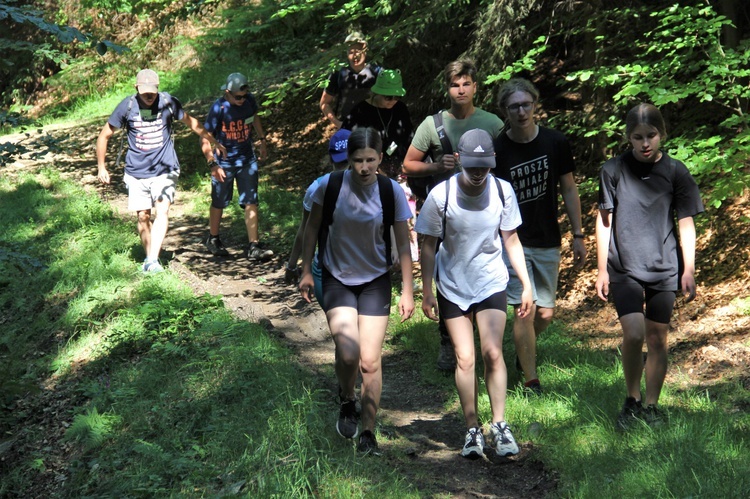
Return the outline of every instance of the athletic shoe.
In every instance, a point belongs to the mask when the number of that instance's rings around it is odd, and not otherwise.
[[[483,450],[485,443],[481,428],[475,427],[477,428],[469,428],[466,433],[464,446],[461,451],[461,456],[470,459],[478,459],[484,457],[484,453]]]
[[[218,236],[213,236],[209,235],[209,236],[205,242],[206,249],[214,256],[228,256],[229,254],[228,250],[224,246],[222,242]]]
[[[637,401],[634,397],[626,397],[623,407],[617,418],[616,424],[619,429],[623,431],[626,431],[632,428],[643,416],[643,409],[641,401]]]
[[[146,259],[143,264],[142,271],[145,273],[155,273],[162,272],[164,269],[157,260],[149,261],[151,260]]]
[[[339,418],[336,425],[336,430],[342,437],[350,439],[356,437],[358,433],[359,414],[356,407],[356,400],[346,400],[341,402]]]
[[[272,250],[268,249],[264,249],[259,242],[254,242],[256,243],[251,243],[245,251],[245,257],[252,260],[259,260],[264,261],[270,259],[274,254]]]
[[[653,404],[644,407],[641,414],[642,419],[650,426],[653,427],[660,427],[664,425],[666,421],[666,417],[664,413]]]
[[[454,372],[456,368],[456,361],[454,348],[451,342],[441,343],[440,346],[439,353],[437,361],[437,368],[442,371],[447,371]]]
[[[359,442],[357,448],[357,450],[365,455],[372,455],[379,456],[382,454],[379,450],[377,442],[375,436],[370,430],[366,430],[362,432],[359,438]]]
[[[540,396],[543,394],[543,389],[538,379],[536,379],[524,384],[524,390],[526,394]]]
[[[493,448],[498,456],[505,457],[517,454],[519,453],[519,448],[508,424],[505,421],[493,423],[490,427],[490,434]]]

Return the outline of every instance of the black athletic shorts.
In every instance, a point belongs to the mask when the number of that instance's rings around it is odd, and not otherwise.
[[[390,315],[391,295],[391,285],[390,276],[388,272],[370,282],[354,286],[347,286],[334,277],[324,266],[322,272],[323,303],[322,308],[326,312],[338,307],[346,307],[355,308],[359,315],[374,316],[386,316]]]
[[[438,305],[441,317],[445,319],[450,319],[464,316],[471,313],[475,314],[483,310],[493,309],[502,311],[503,313],[507,313],[507,300],[506,291],[505,290],[494,294],[480,302],[471,304],[467,310],[461,310],[459,306],[448,300],[438,291],[437,296]]]
[[[640,282],[630,278],[623,282],[610,282],[609,287],[610,296],[615,306],[619,318],[632,313],[644,313],[645,304],[645,317],[651,321],[663,324],[668,324],[672,314],[676,297],[676,291],[655,290],[647,283]]]

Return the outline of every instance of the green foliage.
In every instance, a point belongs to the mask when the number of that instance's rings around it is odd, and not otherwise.
[[[670,123],[671,141],[665,145],[674,156],[685,162],[701,183],[712,186],[707,202],[716,208],[729,198],[740,194],[748,185],[748,173],[744,160],[750,153],[748,138],[748,122],[744,110],[750,91],[747,82],[749,76],[750,40],[745,40],[736,48],[725,47],[721,41],[721,29],[731,23],[726,17],[717,14],[709,3],[697,1],[695,5],[674,4],[655,9],[653,5],[623,9],[609,9],[598,12],[596,17],[589,19],[584,31],[591,32],[596,41],[596,65],[569,72],[564,81],[588,95],[606,96],[607,102],[594,108],[584,127],[574,126],[573,131],[586,137],[606,136],[610,147],[616,149],[624,128],[622,119],[629,108],[639,102],[650,102],[659,107]],[[602,26],[631,26],[623,36],[612,37],[598,28]],[[564,129],[567,117],[562,115],[556,122]]]
[[[117,426],[121,421],[120,417],[114,414],[100,414],[97,409],[94,407],[87,410],[85,414],[79,414],[75,416],[72,425],[66,430],[63,441],[74,441],[80,444],[86,452],[101,446],[113,433]]]

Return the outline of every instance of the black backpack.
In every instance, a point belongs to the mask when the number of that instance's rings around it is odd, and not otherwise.
[[[407,176],[407,184],[421,205],[427,197],[428,193],[437,184],[450,177],[450,173],[445,176],[441,175],[437,177],[433,175],[418,177]],[[442,110],[432,116],[441,145],[444,154],[453,154],[453,149],[445,131],[442,114]],[[434,159],[429,152],[425,157],[425,161],[432,162]]]
[[[319,261],[322,261],[323,256],[326,246],[330,226],[333,220],[336,203],[342,186],[345,170],[340,170],[330,174],[324,197],[322,219],[318,234],[318,245]],[[395,221],[395,196],[392,183],[389,178],[383,175],[377,174],[376,176],[378,184],[381,204],[383,208],[383,218],[384,230],[383,235],[385,243],[386,262],[388,267],[392,266],[391,249],[391,243],[390,230]]]

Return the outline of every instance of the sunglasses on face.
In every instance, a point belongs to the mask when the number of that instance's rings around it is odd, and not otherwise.
[[[141,96],[144,100],[151,100],[156,98],[157,94],[155,93],[142,93]]]
[[[238,101],[242,101],[246,99],[247,98],[247,94],[238,95],[234,94],[230,94],[234,100]]]
[[[383,100],[390,101],[397,100],[400,98],[397,96],[390,96],[382,95]]]

